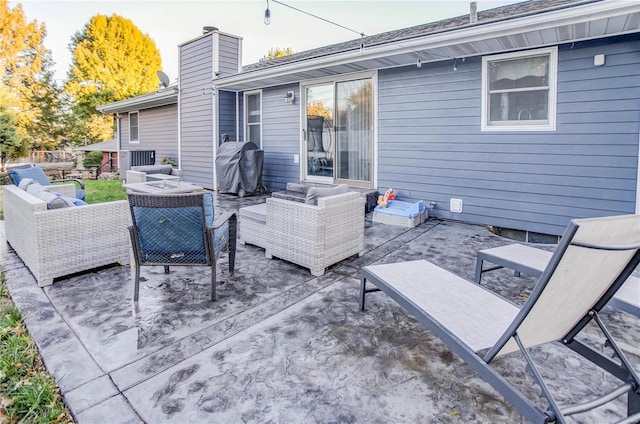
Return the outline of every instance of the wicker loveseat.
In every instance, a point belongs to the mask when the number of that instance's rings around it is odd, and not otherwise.
[[[312,275],[317,276],[324,274],[325,268],[355,254],[363,255],[364,249],[364,197],[357,191],[317,198],[317,205],[301,203],[274,197],[266,199],[266,223],[265,254],[267,258],[280,258],[310,269]]]
[[[54,278],[63,276],[117,262],[130,263],[130,242],[127,228],[130,222],[127,202],[123,200],[98,204],[70,207],[61,209],[47,210],[47,204],[42,200],[16,186],[4,185],[2,191],[6,239],[34,276],[40,287],[52,284]],[[75,189],[73,184],[55,185],[55,191],[70,197],[74,197]]]

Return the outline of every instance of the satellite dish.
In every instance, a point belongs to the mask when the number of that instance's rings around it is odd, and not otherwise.
[[[157,74],[160,81],[160,88],[165,88],[169,86],[170,82],[170,81],[169,77],[165,73],[161,71],[157,71]]]

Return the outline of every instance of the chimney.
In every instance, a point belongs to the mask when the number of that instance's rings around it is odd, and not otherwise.
[[[217,31],[218,31],[218,28],[213,26],[204,26],[202,29],[202,34],[206,34],[210,32]]]
[[[472,24],[477,22],[477,2],[474,1],[470,3],[470,23],[472,23]]]

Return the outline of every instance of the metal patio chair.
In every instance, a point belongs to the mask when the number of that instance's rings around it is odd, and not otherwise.
[[[479,285],[461,278],[425,260],[367,266],[363,270],[360,294],[360,309],[364,310],[365,293],[382,290],[426,326],[510,403],[521,412],[527,421],[535,423],[566,422],[566,417],[585,412],[606,404],[627,394],[627,418],[619,422],[630,423],[640,421],[640,377],[605,325],[598,313],[621,287],[640,262],[640,215],[627,215],[600,218],[580,219],[571,221],[554,253],[529,297],[521,308]],[[619,381],[615,388],[581,404],[560,407],[528,352],[531,348],[552,342],[558,342],[590,361]],[[492,364],[497,357],[519,351],[547,403],[546,410],[540,407],[503,376]],[[592,347],[587,341],[590,337],[577,338],[588,324],[594,321],[612,351],[611,356],[602,352],[602,347]],[[373,283],[377,288],[367,289],[367,282]],[[594,392],[603,391],[598,387],[593,387]]]
[[[139,295],[140,266],[163,266],[167,274],[171,266],[209,266],[211,270],[211,301],[216,300],[216,262],[224,251],[229,251],[229,272],[233,274],[235,262],[237,223],[236,213],[227,212],[215,218],[212,193],[164,195],[135,194],[131,193],[128,198],[133,225],[129,227],[135,262],[135,278],[134,301],[138,301]]]

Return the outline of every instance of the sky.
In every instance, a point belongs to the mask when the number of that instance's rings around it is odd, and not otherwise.
[[[71,55],[68,46],[74,33],[81,31],[93,16],[100,14],[109,16],[116,14],[129,19],[144,33],[152,38],[161,54],[164,71],[173,82],[178,76],[178,46],[201,35],[203,26],[215,26],[222,32],[242,37],[242,65],[258,62],[272,47],[289,48],[296,52],[357,38],[359,33],[370,35],[462,15],[469,13],[469,1],[453,0],[352,0],[331,1],[327,0],[282,0],[287,4],[348,28],[348,30],[270,1],[271,25],[263,23],[267,0],[196,0],[192,1],[168,0],[130,0],[126,1],[108,0],[24,0],[8,2],[11,8],[21,3],[27,20],[35,20],[46,25],[47,33],[44,44],[51,52],[56,65],[55,70],[56,79],[60,82],[64,80],[71,63]],[[514,0],[504,1],[477,1],[478,11],[518,2]]]

